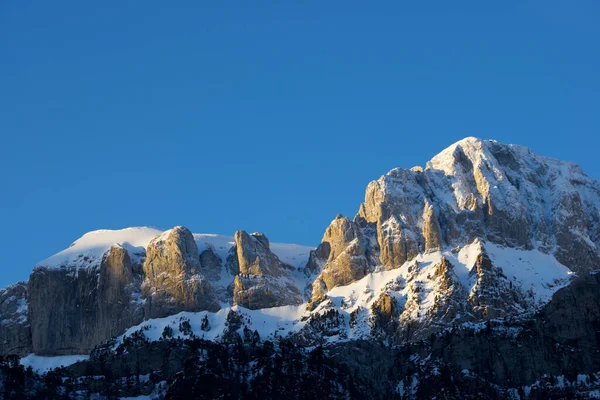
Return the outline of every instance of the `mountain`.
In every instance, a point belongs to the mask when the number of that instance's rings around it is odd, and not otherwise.
[[[164,231],[148,228],[93,231],[34,267],[29,280],[0,290],[0,354],[6,355],[5,371],[22,369],[9,355],[27,356],[20,361],[42,371],[61,364],[76,364],[51,372],[70,384],[53,388],[92,393],[181,397],[208,376],[219,378],[195,397],[214,398],[234,387],[240,397],[263,396],[277,398],[278,381],[299,396],[377,398],[504,398],[591,397],[600,387],[600,187],[575,164],[540,156],[525,147],[467,137],[444,150],[422,167],[392,170],[367,186],[365,199],[352,219],[339,215],[331,222],[317,248],[270,242],[265,234],[237,231],[233,237],[193,233],[183,226]],[[94,376],[136,380],[135,388],[113,381],[94,387]],[[29,375],[26,388],[46,387],[35,375]],[[313,367],[323,372],[318,379],[308,372]]]

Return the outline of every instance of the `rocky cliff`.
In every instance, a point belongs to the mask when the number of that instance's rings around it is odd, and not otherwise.
[[[142,287],[144,297],[146,301],[146,317],[153,318],[174,314],[181,311],[201,311],[205,310],[216,311],[220,308],[217,298],[207,279],[201,272],[198,249],[192,234],[186,227],[176,227],[155,238],[149,243],[146,249],[146,257],[143,267],[144,273],[146,278]]]
[[[272,252],[267,237],[261,234],[249,235],[241,230],[233,237],[210,235],[194,235],[186,227],[176,227],[164,232],[149,228],[129,228],[118,231],[97,231],[86,234],[67,249],[39,263],[34,269],[28,282],[13,285],[0,291],[0,346],[1,354],[23,354],[54,355],[85,354],[101,343],[124,333],[126,329],[148,319],[172,315],[184,311],[217,311],[223,306],[239,304],[252,309],[303,303],[303,297],[296,285],[296,277],[306,278],[302,271],[310,249],[302,246],[275,244],[281,254],[297,266],[292,266],[282,261]],[[228,255],[234,255],[233,267],[225,263]]]
[[[140,287],[142,279],[142,269],[139,260],[132,257],[127,249],[115,243],[103,255],[98,265],[79,268],[75,266],[68,266],[57,268],[38,266],[32,273],[28,284],[29,300],[29,320],[31,324],[31,349],[34,353],[42,355],[67,354],[79,354],[88,352],[100,343],[123,332],[126,328],[143,320],[144,316]]]
[[[234,251],[237,256],[237,260],[234,264],[239,268],[235,277],[233,295],[233,305],[238,305],[250,309],[257,309],[275,307],[287,305],[298,305],[303,303],[302,294],[292,278],[295,268],[280,261],[278,257],[270,250],[270,245],[266,236],[261,233],[248,234],[244,231],[237,231],[235,235],[235,244]]]

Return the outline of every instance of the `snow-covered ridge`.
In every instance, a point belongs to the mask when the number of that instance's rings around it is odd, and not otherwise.
[[[149,227],[131,227],[118,230],[98,230],[86,233],[68,248],[38,263],[36,267],[50,268],[71,267],[89,267],[98,266],[104,254],[113,245],[117,244],[127,248],[132,257],[144,252],[151,240],[158,240],[169,232]],[[271,250],[284,262],[298,268],[303,267],[307,261],[312,247],[294,244],[276,243],[270,243]],[[229,250],[235,245],[234,237],[214,234],[193,234],[200,253],[210,247],[225,264]]]
[[[121,336],[117,338],[117,344],[122,343],[123,339],[141,330],[146,338],[152,341],[159,340],[166,326],[173,328],[173,337],[185,337],[187,333],[181,332],[180,325],[182,321],[189,321],[191,329],[195,336],[208,340],[220,340],[227,326],[227,317],[230,312],[234,311],[243,318],[243,324],[253,331],[257,331],[263,340],[272,339],[276,336],[283,337],[292,332],[298,331],[305,323],[301,320],[303,315],[306,315],[306,304],[299,306],[285,306],[254,310],[250,310],[243,307],[237,306],[223,308],[215,313],[205,311],[201,312],[183,312],[163,318],[151,319],[129,329]],[[205,318],[207,322],[203,329],[202,325]]]
[[[398,269],[369,273],[363,278],[348,285],[335,287],[326,294],[329,301],[323,301],[313,312],[307,309],[308,304],[252,310],[237,306],[223,308],[217,312],[184,312],[168,317],[148,320],[127,330],[116,342],[121,343],[124,338],[140,330],[148,340],[159,340],[167,325],[173,330],[173,336],[185,338],[187,334],[180,331],[181,321],[188,320],[195,336],[209,340],[220,340],[227,327],[226,322],[229,312],[234,311],[243,317],[243,324],[252,331],[257,330],[263,340],[282,337],[302,329],[311,316],[322,314],[332,309],[336,310],[344,317],[343,338],[348,339],[366,339],[370,336],[372,308],[381,294],[387,294],[395,298],[402,310],[415,289],[409,282],[418,282],[420,300],[417,307],[406,312],[402,317],[417,321],[423,319],[435,305],[436,297],[441,294],[432,276],[443,257],[453,265],[453,270],[467,294],[476,286],[477,278],[472,273],[478,256],[485,251],[496,267],[501,269],[507,280],[528,299],[529,308],[525,311],[534,312],[551,300],[555,292],[569,283],[573,273],[552,256],[536,250],[522,250],[476,241],[460,249],[449,249],[421,254]],[[352,314],[358,315],[358,323],[350,326],[349,322]],[[206,319],[210,329],[202,329],[202,323]],[[330,340],[341,340],[336,335]]]
[[[146,227],[132,227],[119,230],[99,230],[88,232],[78,239],[68,248],[38,263],[36,267],[54,268],[65,267],[77,267],[98,266],[104,253],[114,244],[119,244],[131,250],[132,256],[136,251],[144,251],[145,248],[152,239],[162,233],[162,231],[154,228]]]

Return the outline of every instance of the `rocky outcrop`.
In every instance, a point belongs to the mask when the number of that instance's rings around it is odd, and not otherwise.
[[[237,257],[228,261],[231,269],[239,268],[238,275],[234,278],[233,299],[233,304],[252,309],[268,308],[286,305],[298,305],[303,303],[303,297],[291,278],[294,268],[282,262],[270,249],[270,245],[266,236],[261,233],[254,233],[250,235],[244,231],[237,231],[234,236],[235,242],[234,253]]]
[[[269,242],[266,236],[261,233],[254,233],[250,236],[246,231],[240,230],[235,233],[235,246],[239,268],[239,273],[245,275],[278,277],[284,275],[289,266],[284,265],[275,254],[271,252]]]
[[[233,304],[242,306],[251,309],[258,309],[276,307],[287,305],[297,305],[302,304],[303,300],[300,291],[294,286],[292,282],[288,282],[275,278],[275,279],[264,276],[247,277],[239,275],[234,278]]]
[[[477,257],[474,269],[471,270],[471,275],[475,277],[476,282],[472,289],[468,299],[470,306],[471,304],[473,314],[482,319],[502,318],[508,315],[515,315],[527,308],[528,295],[525,293],[520,293],[513,285],[500,268],[494,266],[488,255],[483,250]]]
[[[214,250],[209,248],[202,251],[199,256],[200,264],[200,270],[203,275],[210,281],[217,281],[221,279],[222,267],[223,262],[215,252]]]
[[[133,262],[127,249],[119,245],[113,245],[104,255],[99,267],[81,268],[70,267],[60,268],[36,268],[30,276],[28,288],[30,294],[29,307],[33,352],[40,355],[85,354],[101,342],[123,333],[128,327],[140,323],[144,318],[140,289],[142,277],[141,265]]]
[[[450,325],[460,323],[471,319],[468,310],[465,289],[454,271],[454,266],[447,258],[441,257],[440,261],[430,267],[426,280],[422,279],[424,274],[419,263],[413,262],[408,266],[406,282],[407,291],[406,299],[399,318],[398,328],[393,338],[399,343],[420,340],[428,337],[432,334],[444,329]]]
[[[6,288],[0,290],[0,354],[10,354],[25,355],[32,352],[31,333],[28,318],[28,297],[27,286],[25,282],[19,282]]]
[[[121,245],[115,244],[104,255],[100,267],[98,282],[98,325],[99,334],[107,339],[121,334],[129,327],[139,323],[144,319],[143,306],[143,301],[141,297],[141,283],[143,279],[141,264],[133,262],[128,250]]]
[[[309,259],[305,268],[305,271],[308,275],[320,273],[328,259],[331,251],[330,243],[326,242],[321,242],[315,250],[310,251]]]
[[[415,257],[419,252],[419,247],[415,235],[409,230],[403,228],[396,216],[392,216],[387,220],[377,224],[377,237],[380,248],[380,263],[387,269],[395,269],[402,265],[407,261]]]
[[[425,242],[425,250],[436,250],[441,248],[443,244],[442,240],[441,229],[433,206],[425,200],[424,202],[423,223],[422,232]]]
[[[80,269],[66,267],[61,269],[45,268],[36,268],[31,275],[28,283],[29,301],[29,318],[31,326],[33,351],[39,355],[51,355],[84,354],[88,352],[96,345],[107,339],[100,324],[98,294],[99,267]]]
[[[145,278],[142,287],[143,296],[145,300],[145,315],[149,318],[161,317],[183,311],[215,311],[220,308],[217,298],[211,286],[206,278],[201,272],[200,260],[197,247],[192,234],[187,228],[178,226],[153,239],[146,248],[146,257],[143,267]]]
[[[327,290],[353,282],[365,276],[369,269],[366,253],[366,247],[362,235],[362,230],[357,223],[339,215],[331,223],[326,231],[320,246],[311,256],[309,264],[316,265],[324,263],[321,273],[317,279],[319,290],[315,291],[313,286],[313,302],[322,297],[321,281]]]
[[[248,234],[241,231],[236,234],[236,243],[229,251],[224,267],[223,259],[231,240],[213,235],[194,235],[185,227],[177,227],[151,238],[146,237],[157,231],[150,228],[132,228],[116,231],[95,231],[85,235],[69,248],[46,260],[35,268],[27,285],[32,295],[17,290],[20,286],[6,288],[5,326],[0,326],[1,351],[6,352],[35,352],[41,355],[83,354],[106,340],[121,334],[128,328],[145,320],[175,314],[182,311],[218,311],[221,303],[238,304],[252,309],[301,304],[304,298],[295,282],[306,278],[301,271],[282,262],[271,250],[267,237],[262,234]],[[27,317],[28,304],[31,327],[26,317],[19,319],[15,313],[19,310]],[[122,243],[110,244],[112,237],[124,239]],[[198,253],[197,240],[202,243],[202,253]],[[232,271],[238,276],[234,281],[234,276],[227,280]],[[20,309],[15,308],[19,301],[24,302]]]
[[[560,262],[575,271],[587,271],[600,268],[600,184],[584,174],[578,166],[536,155],[526,148],[473,138],[466,138],[443,151],[428,162],[426,168],[395,169],[368,185],[365,196],[354,221],[337,217],[327,229],[319,249],[312,254],[306,269],[310,271],[321,271],[320,278],[328,289],[360,279],[366,271],[381,267],[388,270],[398,268],[420,254],[450,246],[463,246],[477,238],[505,246],[529,250],[535,248],[543,252],[551,251]]]
[[[377,338],[383,338],[383,339],[394,336],[398,328],[399,322],[398,318],[399,314],[398,304],[396,298],[387,293],[382,293],[372,307],[371,331],[371,335]]]
[[[434,283],[434,303],[431,308],[427,311],[427,322],[431,327],[431,332],[452,323],[458,323],[467,319],[465,302],[466,296],[465,290],[454,271],[454,267],[447,258],[442,257],[441,261],[436,265],[434,273],[432,277]]]

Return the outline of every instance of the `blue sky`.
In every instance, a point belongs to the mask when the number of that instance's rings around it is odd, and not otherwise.
[[[540,154],[578,162],[590,176],[600,179],[598,157],[600,121],[600,4],[596,1],[488,2],[381,2],[370,8],[366,2],[338,1],[316,2],[178,2],[176,7],[163,2],[47,2],[26,0],[0,3],[0,269],[0,287],[27,277],[36,262],[60,250],[89,230],[144,225],[166,228],[183,224],[196,232],[230,234],[239,229],[265,232],[271,240],[317,245],[327,225],[337,213],[354,215],[363,199],[366,184],[392,168],[421,165],[445,147],[468,135],[527,145]]]

